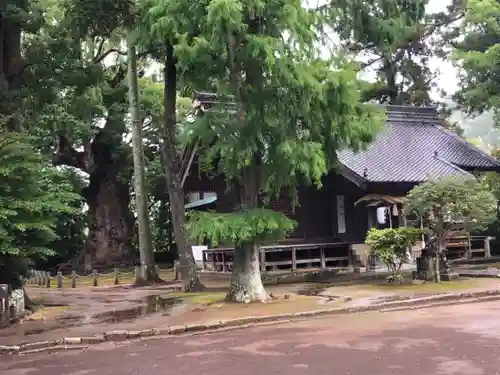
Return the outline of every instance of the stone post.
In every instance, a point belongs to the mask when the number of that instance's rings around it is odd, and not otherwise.
[[[98,286],[98,278],[99,274],[98,274],[97,270],[94,269],[92,273],[93,281],[93,286],[96,287]]]
[[[57,274],[56,278],[57,282],[57,288],[60,289],[63,287],[63,276],[61,271],[58,271]]]
[[[76,283],[77,275],[76,271],[72,271],[71,276],[71,288],[76,288]]]
[[[0,284],[0,322],[9,322],[10,320],[9,288],[7,284]]]
[[[490,242],[492,238],[490,237],[486,237],[484,241],[484,245],[485,255],[486,258],[490,258],[491,256],[491,251]]]
[[[44,272],[45,276],[45,284],[47,288],[50,288],[51,286],[51,279],[50,272]]]
[[[114,285],[119,285],[119,270],[120,269],[116,268],[114,270]]]
[[[42,286],[42,282],[43,283],[41,271],[37,271],[39,270],[35,271],[36,277],[36,283],[38,286]]]

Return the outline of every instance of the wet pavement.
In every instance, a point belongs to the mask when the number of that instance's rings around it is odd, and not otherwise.
[[[328,318],[193,336],[147,340],[133,343],[105,344],[80,352],[69,352],[57,354],[37,354],[25,356],[0,358],[0,374],[5,375],[88,375],[122,375],[129,374],[144,375],[154,373],[182,375],[194,374],[221,375],[235,373],[239,375],[274,374],[300,375],[304,374],[375,375],[403,374],[410,375],[489,375],[500,374],[500,302],[487,303],[429,309],[387,313],[378,312]]]

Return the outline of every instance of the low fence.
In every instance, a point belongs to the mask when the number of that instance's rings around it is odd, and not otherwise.
[[[65,281],[71,283],[71,288],[75,288],[78,287],[78,280],[84,277],[88,280],[90,278],[92,286],[97,287],[103,279],[111,280],[114,285],[119,285],[122,279],[128,276],[132,276],[136,282],[140,282],[142,280],[141,273],[141,267],[136,265],[134,271],[124,272],[117,268],[115,268],[112,272],[104,274],[94,270],[91,274],[83,276],[78,275],[76,271],[72,271],[70,275],[66,276],[59,272],[53,277],[48,271],[34,270],[30,270],[28,277],[24,281],[26,285],[36,285],[49,288],[52,286],[52,280],[56,279],[56,288],[63,288]],[[157,265],[156,268],[157,274],[161,271],[167,272],[173,270],[174,268],[167,270],[161,270]]]
[[[290,269],[294,271],[301,267],[312,268],[316,268],[343,269],[353,265],[355,257],[348,243],[317,243],[313,244],[299,244],[264,246],[260,247],[260,262],[261,272],[265,273],[270,270],[285,269]],[[233,264],[233,248],[216,248],[212,249],[203,250],[202,255],[203,269],[219,272],[231,272]]]

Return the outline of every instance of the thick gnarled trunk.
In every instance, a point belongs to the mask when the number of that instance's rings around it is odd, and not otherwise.
[[[90,174],[90,184],[86,192],[89,218],[89,231],[83,257],[86,270],[98,267],[112,267],[131,262],[130,241],[132,219],[129,208],[129,193],[128,184],[123,183],[115,170],[109,169],[104,175]]]
[[[251,243],[246,243],[235,247],[233,259],[233,269],[227,299],[234,302],[244,303],[248,303],[256,301],[265,301],[268,297],[262,282],[260,269],[259,254],[259,247]]]

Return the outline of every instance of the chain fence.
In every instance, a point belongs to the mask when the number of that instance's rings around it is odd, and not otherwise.
[[[122,271],[119,268],[115,268],[111,273],[103,273],[93,270],[89,275],[79,275],[76,271],[72,271],[69,275],[64,275],[60,270],[53,277],[49,271],[37,270],[30,270],[27,277],[23,280],[25,285],[37,286],[51,288],[52,286],[52,280],[56,280],[56,288],[63,288],[68,281],[71,283],[71,288],[77,288],[79,283],[78,281],[81,280],[80,286],[90,284],[96,288],[106,280],[108,285],[110,280],[113,285],[119,285],[126,278],[128,282],[132,277],[137,282],[142,281],[141,266],[136,266],[133,271],[126,272]],[[157,274],[170,272],[176,269],[175,267],[168,269],[161,269],[157,266],[155,266]]]

